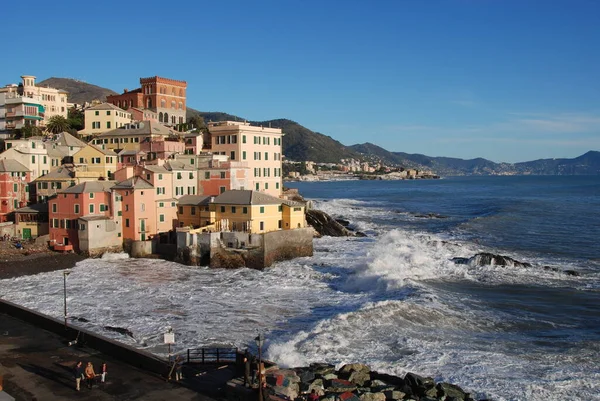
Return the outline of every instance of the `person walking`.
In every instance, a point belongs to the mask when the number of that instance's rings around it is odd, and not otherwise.
[[[91,389],[93,385],[94,380],[96,376],[93,366],[91,362],[88,362],[84,372],[85,374],[87,384],[89,389]]]
[[[107,371],[107,366],[106,362],[103,362],[101,366],[100,372],[101,376],[101,383],[104,384],[106,379]]]
[[[80,385],[81,381],[84,376],[84,370],[83,365],[81,361],[78,361],[74,369],[74,375],[76,383],[76,391],[80,391]]]

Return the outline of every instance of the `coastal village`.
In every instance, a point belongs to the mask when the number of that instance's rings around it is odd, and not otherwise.
[[[81,253],[86,256],[96,256],[108,251],[128,251],[132,256],[165,255],[183,263],[195,264],[244,265],[260,268],[282,258],[312,255],[312,230],[307,227],[304,202],[294,193],[284,193],[282,177],[282,142],[284,135],[281,129],[251,125],[247,122],[233,121],[208,122],[202,129],[186,129],[186,82],[157,76],[139,79],[140,88],[82,105],[69,103],[68,93],[63,90],[36,85],[36,76],[22,75],[20,83],[0,87],[0,135],[4,149],[0,155],[0,237],[22,248],[38,237],[56,251]],[[84,115],[85,128],[75,133],[68,133],[65,123],[69,110],[79,109]]]

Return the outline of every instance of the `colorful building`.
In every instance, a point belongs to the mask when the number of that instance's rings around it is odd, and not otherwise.
[[[35,203],[35,204],[15,210],[15,223],[17,227],[17,232],[23,239],[36,238],[43,235],[49,234],[49,224],[48,203]]]
[[[283,134],[282,129],[252,126],[246,122],[221,121],[208,124],[211,140],[211,152],[228,156],[232,162],[246,162],[250,170],[250,180],[251,189],[263,192],[276,197],[280,196],[282,191],[282,140]]]
[[[209,226],[215,222],[215,210],[209,206],[214,197],[198,195],[185,195],[178,199],[177,205],[178,209],[177,211],[178,227],[185,227],[197,228]]]
[[[34,189],[33,200],[39,202],[44,202],[62,190],[81,183],[91,181],[98,181],[101,177],[101,173],[97,172],[91,172],[87,171],[87,165],[77,166],[71,163],[66,163],[52,170],[48,173],[35,179],[31,183]]]
[[[0,133],[23,128],[26,126],[40,126],[44,118],[44,107],[39,96],[28,96],[18,92],[19,87],[15,85],[8,85],[0,90]]]
[[[85,128],[77,133],[83,136],[95,136],[101,133],[121,127],[132,122],[132,114],[110,103],[101,103],[84,110]]]
[[[119,128],[108,131],[98,135],[90,142],[103,149],[109,149],[119,153],[123,150],[128,150],[139,151],[142,141],[150,141],[170,139],[179,139],[179,135],[176,131],[172,130],[161,124],[149,121],[144,121],[135,123],[127,124]]]
[[[5,222],[9,220],[9,215],[19,208],[26,206],[29,199],[29,188],[28,184],[30,179],[30,170],[22,164],[14,160],[0,160],[0,222]]]
[[[76,253],[82,251],[80,244],[80,231],[87,231],[89,227],[80,227],[79,219],[85,217],[95,217],[109,219],[113,216],[113,201],[111,188],[116,183],[109,181],[89,181],[59,191],[48,203],[49,223],[50,223],[49,232],[50,240],[59,245],[71,245]],[[115,221],[115,225],[114,236],[120,239],[119,231],[116,229],[118,225]],[[86,243],[86,248],[89,248],[89,243]]]
[[[31,173],[32,180],[49,172],[52,166],[52,162],[45,145],[43,137],[30,137],[30,138],[14,140],[5,140],[6,150],[0,154],[0,159],[11,160],[16,160],[27,168]]]
[[[90,144],[73,155],[73,160],[75,165],[83,170],[90,172],[98,173],[98,178],[110,180],[113,173],[119,169],[120,167],[117,154],[111,150],[106,150]]]
[[[140,78],[141,88],[129,91],[126,88],[122,94],[107,96],[107,102],[124,109],[133,108],[147,109],[153,111],[158,117],[158,122],[167,125],[174,125],[186,122],[186,98],[187,82],[155,76],[147,78]]]

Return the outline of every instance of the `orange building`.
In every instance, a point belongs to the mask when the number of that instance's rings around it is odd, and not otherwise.
[[[126,90],[120,95],[113,95],[107,96],[107,102],[111,103],[126,110],[132,108],[148,109],[155,113],[158,117],[158,122],[168,125],[174,125],[186,122],[186,95],[187,85],[186,81],[181,81],[155,76],[147,78],[140,78],[141,87],[131,91]]]

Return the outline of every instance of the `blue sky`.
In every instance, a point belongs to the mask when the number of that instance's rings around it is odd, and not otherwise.
[[[0,85],[17,82],[22,74],[35,74],[39,80],[53,76],[74,78],[119,91],[139,87],[139,78],[156,75],[188,81],[188,106],[204,111],[223,111],[251,120],[287,118],[348,145],[370,142],[389,150],[468,159],[478,157],[499,161],[514,162],[556,157],[575,157],[589,150],[600,150],[600,2],[591,0],[555,1],[470,0],[320,1],[206,1],[42,2],[34,0],[2,5],[2,15],[15,20],[5,32],[3,61],[0,65]]]

